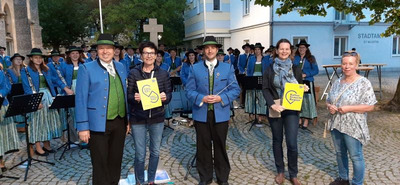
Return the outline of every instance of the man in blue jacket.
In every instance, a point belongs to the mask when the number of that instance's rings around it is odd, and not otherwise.
[[[98,60],[85,64],[81,67],[79,67],[77,80],[75,104],[77,129],[81,140],[89,144],[93,170],[93,185],[117,185],[119,182],[125,137],[129,129],[129,125],[127,121],[127,105],[126,82],[127,76],[125,66],[118,62],[113,62],[114,51],[115,49],[112,35],[108,34],[101,34],[98,39],[97,44]]]
[[[10,56],[7,56],[5,52],[6,50],[6,48],[2,46],[0,46],[0,62],[3,66],[3,69],[7,69],[10,65],[11,67],[11,63]]]
[[[230,169],[229,160],[226,151],[226,140],[228,129],[228,122],[230,118],[230,107],[232,102],[238,97],[240,90],[235,77],[233,66],[227,63],[217,61],[216,57],[218,50],[222,45],[217,43],[215,37],[207,35],[202,46],[205,58],[205,61],[198,62],[191,67],[186,87],[188,99],[193,103],[193,120],[195,121],[197,154],[197,167],[200,177],[200,181],[199,185],[206,185],[211,183],[213,178],[213,163],[217,179],[218,185],[228,185],[228,181]],[[214,149],[214,163],[213,161],[212,148]]]

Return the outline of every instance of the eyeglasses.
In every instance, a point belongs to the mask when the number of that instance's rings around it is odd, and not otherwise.
[[[345,52],[344,51],[343,56],[357,56],[358,55],[357,52]]]
[[[153,56],[157,53],[153,52],[143,52],[142,55],[145,56]]]

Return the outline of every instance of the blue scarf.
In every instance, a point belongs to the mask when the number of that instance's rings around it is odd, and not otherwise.
[[[275,74],[279,75],[281,93],[285,92],[284,91],[285,84],[288,82],[289,83],[293,83],[298,84],[298,83],[293,74],[292,67],[292,62],[289,58],[283,61],[278,58],[275,58],[275,61],[273,65],[273,69],[275,73]]]

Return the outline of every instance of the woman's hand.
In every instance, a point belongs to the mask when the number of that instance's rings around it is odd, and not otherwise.
[[[38,111],[39,110],[43,108],[43,104],[41,102],[38,107]]]
[[[338,112],[341,114],[344,114],[350,112],[351,108],[350,110],[350,106],[343,106],[338,108]]]
[[[64,90],[65,91],[67,95],[73,95],[74,93],[72,90],[67,87],[65,87]]]
[[[327,109],[329,110],[330,114],[335,114],[338,110],[338,109],[335,105],[329,104],[327,104]]]
[[[305,84],[304,85],[304,92],[308,92],[309,91],[309,87]]]
[[[277,104],[273,104],[271,107],[274,111],[279,112],[279,113],[285,110],[286,109],[282,106]]]
[[[163,101],[163,102],[167,100],[166,94],[163,92],[161,93],[160,94],[161,101]]]
[[[141,101],[140,94],[139,93],[135,93],[134,97],[135,99],[135,101],[140,102]]]

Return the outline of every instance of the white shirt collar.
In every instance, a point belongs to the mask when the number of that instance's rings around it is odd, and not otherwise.
[[[100,62],[101,64],[107,71],[108,72],[110,73],[110,69],[109,69],[108,65],[111,64],[111,68],[115,71],[116,71],[114,68],[114,66],[112,61],[109,63],[103,62],[101,59]]]
[[[206,60],[206,64],[208,67],[209,69],[210,67],[210,65],[213,64],[213,67],[214,69],[217,63],[217,59],[216,58],[212,61],[210,61]]]

